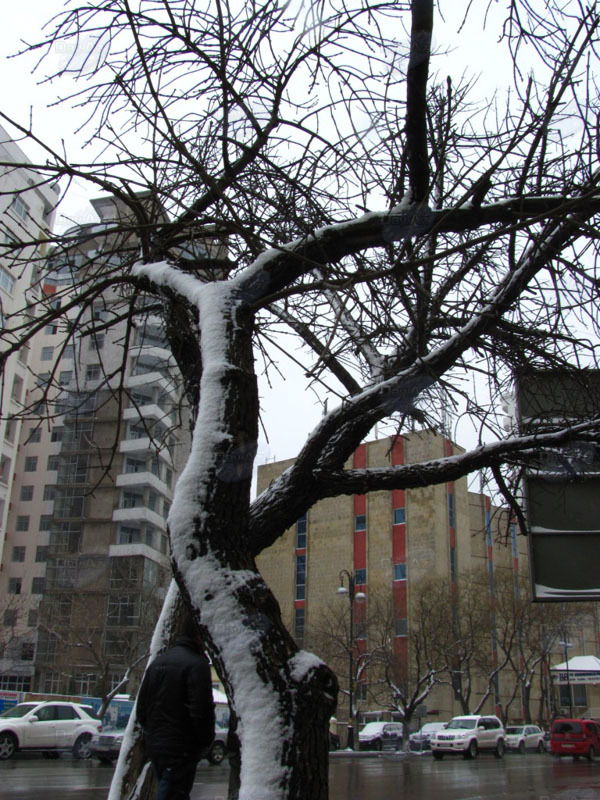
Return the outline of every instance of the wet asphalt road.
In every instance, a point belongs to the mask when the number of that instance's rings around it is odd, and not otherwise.
[[[600,758],[592,763],[567,759],[555,760],[549,754],[511,755],[500,761],[490,756],[480,756],[476,761],[464,761],[461,757],[436,762],[428,755],[399,757],[385,755],[373,758],[354,758],[337,755],[330,760],[330,800],[394,800],[399,797],[414,800],[568,800],[600,800]],[[65,758],[51,762],[40,758],[22,758],[0,763],[0,799],[25,800],[105,800],[113,770],[92,760],[83,762]],[[191,800],[226,800],[228,767],[200,764]]]

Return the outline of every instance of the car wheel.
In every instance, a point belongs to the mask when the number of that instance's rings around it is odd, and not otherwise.
[[[524,755],[526,751],[524,740],[519,743],[518,750],[519,754]]]
[[[211,764],[220,764],[224,760],[226,753],[226,749],[224,743],[217,741],[212,744],[208,754],[208,759]]]
[[[80,759],[88,759],[91,755],[91,750],[90,745],[91,737],[91,733],[83,733],[77,739],[72,750],[74,757]]]
[[[593,761],[595,757],[595,750],[593,746],[590,746],[587,756],[588,761]]]
[[[496,758],[501,759],[504,757],[505,749],[505,743],[503,739],[499,739],[496,746],[495,753],[494,753]]]
[[[545,752],[545,747],[543,741],[540,740],[537,747],[537,752],[540,753],[540,754]]]
[[[478,748],[476,740],[472,739],[469,743],[468,749],[464,752],[463,757],[466,759],[475,759],[478,754]]]
[[[438,760],[442,760],[443,758],[443,753],[437,751],[433,751],[433,755],[434,759]]]
[[[0,733],[0,759],[5,760],[11,758],[14,754],[17,748],[17,742],[13,734],[9,732]]]

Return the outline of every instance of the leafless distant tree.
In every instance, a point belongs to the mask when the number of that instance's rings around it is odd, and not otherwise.
[[[431,54],[434,1],[392,2],[238,3],[156,0],[75,3],[56,18],[44,43],[35,46],[42,57],[55,48],[74,53],[59,72],[79,79],[69,100],[77,107],[94,156],[82,164],[47,146],[37,169],[41,181],[82,181],[117,200],[129,213],[117,231],[123,240],[119,259],[97,254],[73,271],[79,287],[59,308],[32,291],[27,321],[15,315],[4,322],[2,358],[24,346],[40,326],[89,309],[109,288],[123,297],[122,319],[134,322],[142,298],[163,314],[165,330],[193,406],[194,440],[190,461],[179,483],[169,521],[174,577],[194,613],[236,714],[242,751],[239,798],[326,798],[327,794],[327,723],[335,705],[336,683],[328,667],[299,650],[282,624],[277,604],[255,567],[254,559],[320,498],[443,482],[489,467],[513,503],[503,472],[531,460],[541,447],[556,446],[575,434],[580,440],[599,441],[598,415],[583,419],[574,429],[559,419],[533,435],[508,434],[499,423],[499,400],[517,371],[597,366],[597,215],[600,205],[595,77],[598,16],[596,3],[511,0],[497,36],[513,60],[510,94],[490,98],[489,91],[449,73],[445,53]],[[251,503],[251,476],[259,426],[258,371],[282,369],[287,355],[303,364],[307,385],[337,400],[309,436],[291,468]],[[479,432],[479,443],[462,455],[389,469],[344,470],[347,458],[378,421],[391,419],[398,433],[417,422],[450,434],[459,415],[466,415]],[[209,256],[197,245],[209,230],[227,246],[226,255]],[[17,236],[2,246],[15,271],[26,243]],[[40,133],[15,120],[14,133],[40,143]],[[477,14],[498,9],[468,4],[467,22],[478,25]],[[60,249],[71,245],[68,237],[50,237]]]

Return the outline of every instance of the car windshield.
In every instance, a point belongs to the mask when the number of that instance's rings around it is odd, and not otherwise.
[[[36,704],[20,704],[8,709],[1,714],[0,713],[0,717],[5,718],[20,718],[24,716],[34,708]]]
[[[524,729],[523,730],[523,726],[510,726],[505,729],[507,730],[506,731],[507,735],[517,735],[522,733]]]
[[[457,718],[450,721],[446,727],[449,729],[471,729],[475,728],[477,719],[461,718]]]

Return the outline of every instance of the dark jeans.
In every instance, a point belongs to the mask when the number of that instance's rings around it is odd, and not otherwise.
[[[187,755],[183,757],[164,756],[151,759],[158,783],[156,800],[189,800],[194,781],[198,761],[198,757]]]

